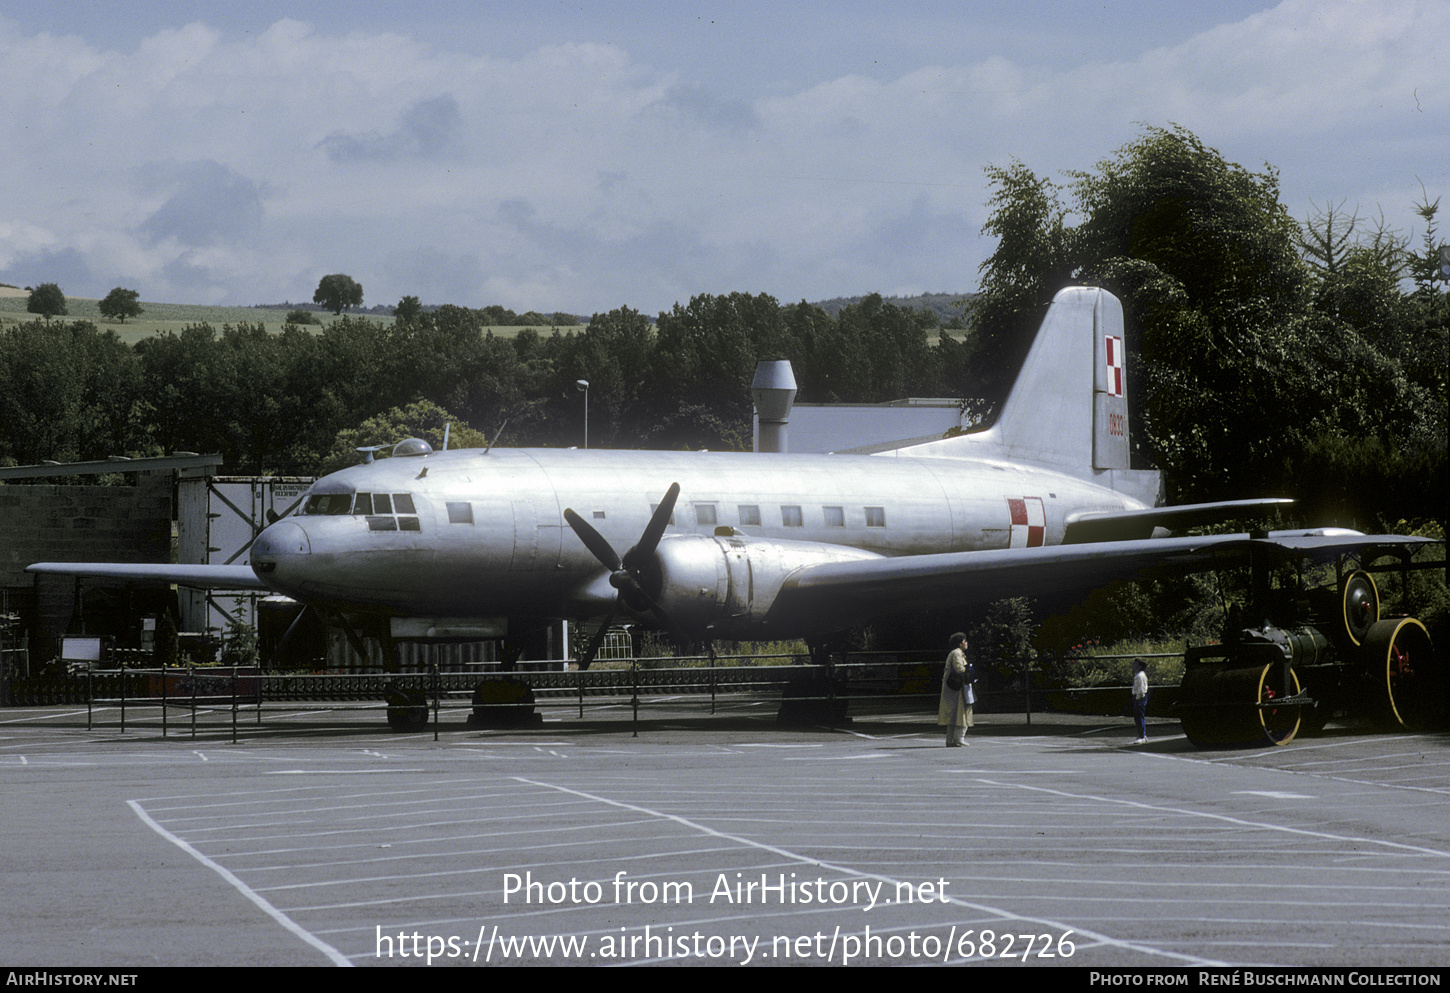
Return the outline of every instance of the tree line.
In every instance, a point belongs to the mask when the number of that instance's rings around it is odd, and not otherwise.
[[[870,298],[832,318],[810,304],[782,306],[768,295],[700,296],[651,320],[628,306],[594,316],[581,329],[525,330],[510,338],[492,334],[490,312],[447,305],[384,323],[346,315],[320,329],[289,322],[276,334],[260,323],[194,325],[129,344],[87,321],[32,321],[0,331],[0,461],[15,464],[161,454],[177,450],[220,452],[229,472],[310,475],[353,462],[352,444],[384,444],[414,432],[438,443],[444,423],[452,421],[452,445],[496,439],[501,445],[566,446],[583,443],[583,404],[575,380],[588,379],[591,446],[748,449],[751,435],[749,387],[757,357],[794,359],[803,399],[876,400],[960,390],[957,374],[966,348],[951,337],[931,344],[934,318]],[[376,434],[359,433],[372,420]]]
[[[1298,223],[1279,200],[1277,174],[1235,166],[1182,128],[1150,128],[1106,160],[1059,183],[1016,163],[988,170],[994,193],[985,232],[997,239],[961,331],[942,332],[939,315],[868,296],[832,312],[805,302],[783,305],[767,294],[700,295],[650,319],[627,306],[591,316],[587,324],[494,336],[503,308],[400,306],[391,324],[344,316],[318,331],[291,322],[272,334],[260,324],[196,325],[129,345],[87,322],[33,321],[0,333],[0,461],[20,464],[187,451],[220,452],[229,472],[310,475],[351,463],[359,444],[387,444],[414,433],[437,443],[450,421],[453,444],[561,446],[583,443],[583,404],[576,380],[588,380],[591,447],[748,449],[751,435],[749,385],[758,359],[791,359],[803,402],[877,402],[911,395],[956,397],[989,411],[1009,386],[1053,293],[1072,282],[1105,286],[1125,303],[1136,461],[1164,469],[1174,503],[1277,494],[1301,499],[1309,519],[1372,528],[1404,518],[1441,518],[1445,488],[1447,328],[1450,312],[1437,264],[1436,201],[1419,205],[1426,229],[1420,244],[1333,204]]]

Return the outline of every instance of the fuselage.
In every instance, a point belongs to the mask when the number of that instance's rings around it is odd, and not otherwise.
[[[682,487],[667,535],[714,535],[726,527],[747,541],[812,542],[891,557],[1060,543],[1065,524],[1074,514],[1139,508],[1143,504],[1103,486],[1062,473],[1013,463],[953,458],[880,458],[865,456],[592,450],[496,449],[451,451],[388,458],[328,475],[312,486],[299,513],[267,527],[252,546],[251,565],[265,584],[296,599],[411,616],[490,617],[517,615],[563,617],[597,614],[614,598],[604,568],[566,524],[563,511],[571,507],[621,554],[635,543],[671,482]]]

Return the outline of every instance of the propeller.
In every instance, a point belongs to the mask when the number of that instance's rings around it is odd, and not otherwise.
[[[636,610],[649,610],[661,624],[673,633],[677,630],[673,622],[645,587],[645,582],[656,563],[654,554],[672,515],[680,490],[679,483],[673,483],[652,515],[640,539],[622,558],[618,556],[606,538],[572,509],[565,509],[563,516],[584,545],[610,571],[609,582],[619,593],[599,629],[579,661],[580,670],[586,670],[592,662],[617,611],[619,595]]]

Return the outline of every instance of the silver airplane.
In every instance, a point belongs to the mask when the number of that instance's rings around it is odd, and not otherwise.
[[[1002,589],[1005,567],[1031,589],[1071,562],[1098,562],[1136,547],[1072,547],[1086,541],[1148,537],[1158,528],[1281,501],[1155,509],[1159,474],[1129,469],[1121,305],[1105,290],[1069,287],[1056,297],[998,421],[989,429],[869,456],[503,448],[437,451],[416,438],[397,444],[390,456],[327,475],[310,487],[297,514],[272,523],[253,541],[247,566],[36,563],[33,572],[99,575],[276,592],[320,607],[411,618],[499,619],[600,617],[620,609],[695,638],[771,638],[823,633],[901,605],[967,601],[978,589]],[[850,592],[865,583],[867,601]]]
[[[30,571],[154,580],[218,588],[268,590],[329,611],[423,620],[422,628],[440,631],[486,619],[500,631],[522,629],[543,619],[603,619],[599,635],[618,612],[694,641],[824,637],[888,614],[1094,586],[1162,563],[1204,568],[1221,542],[1258,540],[1341,553],[1389,539],[1327,530],[1175,539],[1168,533],[1230,517],[1253,516],[1289,502],[1277,498],[1161,508],[1158,472],[1130,469],[1122,310],[1118,299],[1102,289],[1072,287],[1056,295],[1000,416],[990,428],[871,455],[508,449],[435,451],[417,438],[399,443],[388,457],[335,472],[314,483],[296,514],[272,523],[253,541],[249,566],[38,563]],[[586,668],[599,644],[598,636],[579,660]]]

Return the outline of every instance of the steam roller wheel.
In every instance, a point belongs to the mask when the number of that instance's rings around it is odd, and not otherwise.
[[[1414,618],[1397,618],[1380,621],[1371,627],[1365,641],[1372,673],[1384,686],[1388,716],[1394,723],[1408,730],[1425,730],[1443,724],[1446,716],[1446,686],[1444,677],[1437,666],[1430,637],[1423,624]]]
[[[1248,747],[1286,744],[1294,738],[1300,727],[1302,709],[1296,706],[1279,708],[1268,706],[1281,694],[1276,673],[1281,664],[1275,663],[1263,666],[1233,667],[1218,665],[1194,665],[1185,673],[1181,688],[1181,723],[1186,737],[1197,747]],[[1297,676],[1291,671],[1292,693],[1297,695],[1301,689]]]
[[[1364,643],[1371,629],[1379,620],[1380,607],[1378,593],[1372,577],[1367,572],[1355,571],[1346,578],[1341,597],[1342,615],[1345,631],[1353,644],[1357,646]]]

